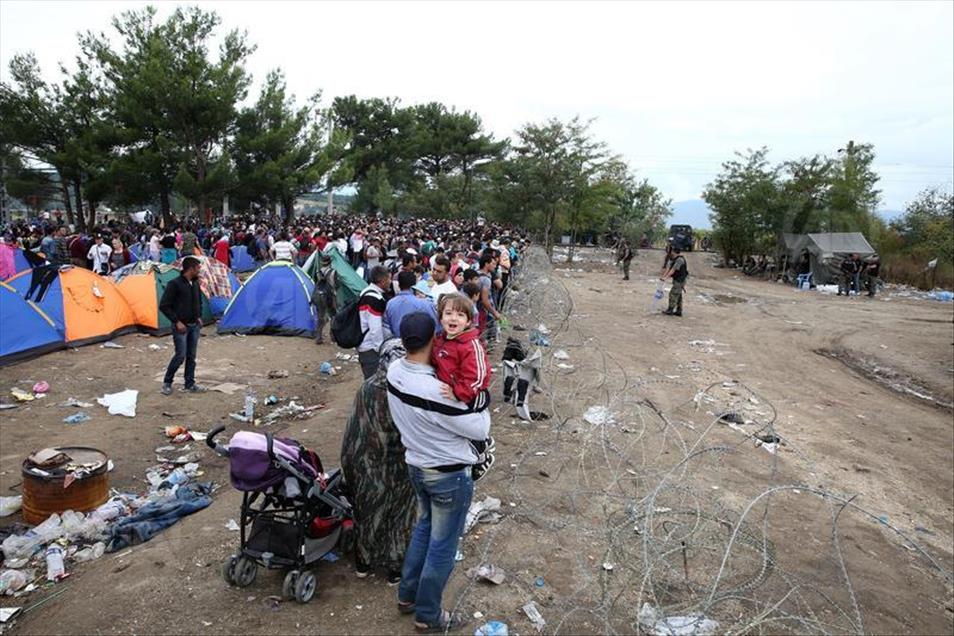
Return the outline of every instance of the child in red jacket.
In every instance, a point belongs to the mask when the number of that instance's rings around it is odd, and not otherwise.
[[[443,331],[435,336],[431,362],[435,369],[437,377],[444,385],[442,392],[446,398],[458,400],[467,404],[475,411],[486,409],[490,401],[489,387],[491,376],[490,362],[478,330],[473,327],[475,307],[472,301],[462,294],[449,294],[442,297],[438,307],[438,313]],[[482,442],[471,442],[478,456],[478,463],[473,466],[472,476],[475,481],[482,477],[494,463],[494,443],[492,437]]]

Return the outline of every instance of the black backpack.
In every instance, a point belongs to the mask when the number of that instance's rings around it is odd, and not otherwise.
[[[331,333],[338,346],[345,349],[356,348],[362,343],[368,331],[362,331],[359,310],[360,298],[347,304],[336,313],[331,324]]]

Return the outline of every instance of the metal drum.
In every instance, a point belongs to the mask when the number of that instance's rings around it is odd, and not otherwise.
[[[22,469],[23,480],[22,491],[22,514],[26,522],[35,525],[41,523],[54,513],[60,514],[68,510],[79,512],[90,512],[106,502],[109,496],[108,469],[108,456],[100,450],[84,447],[60,447],[53,449],[70,456],[70,461],[55,467],[40,469],[28,464],[30,460],[25,460]],[[65,487],[71,472],[66,467],[81,466],[86,474],[75,478]]]

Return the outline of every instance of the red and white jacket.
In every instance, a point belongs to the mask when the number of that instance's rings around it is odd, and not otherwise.
[[[484,409],[489,401],[489,394],[486,390],[490,386],[491,372],[489,358],[480,337],[479,331],[471,328],[454,338],[448,338],[444,332],[435,335],[432,356],[432,362],[439,380],[450,386],[458,400],[472,406],[476,410]]]

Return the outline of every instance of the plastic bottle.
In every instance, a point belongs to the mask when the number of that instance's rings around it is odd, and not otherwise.
[[[254,407],[256,399],[254,391],[249,388],[245,392],[244,413],[246,419],[251,423],[254,419]]]
[[[121,501],[114,499],[109,501],[90,513],[89,518],[102,522],[106,522],[116,518],[125,514],[126,509]]]
[[[98,559],[105,553],[105,544],[102,542],[98,542],[90,546],[78,551],[73,555],[73,559],[77,562],[83,562]]]
[[[46,551],[47,575],[47,581],[56,581],[63,577],[65,570],[63,555],[63,549],[56,545],[50,545]]]

